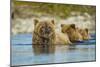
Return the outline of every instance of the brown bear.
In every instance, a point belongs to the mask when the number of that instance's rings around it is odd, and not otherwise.
[[[71,42],[73,42],[82,41],[82,39],[83,41],[82,36],[77,29],[75,24],[61,24],[61,31],[64,33],[68,34],[68,36]]]
[[[90,37],[89,33],[88,28],[84,28],[86,29],[78,29],[78,30],[82,36],[83,40],[87,40],[91,38]]]
[[[35,19],[34,22],[34,29],[33,33],[32,42],[34,44],[41,45],[54,44],[55,38],[55,30],[54,25],[55,27],[54,20],[48,21],[49,20],[45,20],[41,21],[43,20],[39,21],[38,19]]]

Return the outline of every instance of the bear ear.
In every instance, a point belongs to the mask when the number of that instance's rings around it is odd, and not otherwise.
[[[34,19],[34,25],[35,25],[40,21],[38,19]]]
[[[74,29],[76,29],[76,28],[75,24],[71,24],[70,27]]]
[[[65,26],[63,25],[65,24],[61,24],[61,27]]]
[[[50,21],[54,24],[55,24],[55,21],[53,20]]]
[[[88,28],[85,28],[85,30],[88,34]]]

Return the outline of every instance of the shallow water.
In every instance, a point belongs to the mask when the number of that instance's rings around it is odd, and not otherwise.
[[[88,61],[94,61],[95,59],[95,34],[90,35],[93,36],[91,37],[93,38],[87,41],[76,43],[73,44],[75,45],[69,45],[71,46],[65,45],[55,45],[51,46],[53,45],[47,46],[40,46],[36,45],[32,46],[31,42],[32,43],[31,39],[32,41],[32,35],[30,34],[18,34],[20,35],[12,36],[11,41],[11,45],[12,43],[11,48],[12,52],[11,57],[11,64],[12,66],[17,65],[23,65],[38,64],[42,64],[53,63],[57,63],[72,62]]]

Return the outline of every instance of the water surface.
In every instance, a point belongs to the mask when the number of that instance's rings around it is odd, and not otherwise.
[[[41,64],[54,63],[73,62],[88,61],[94,61],[95,59],[95,34],[90,35],[92,36],[92,39],[91,39],[87,41],[75,43],[74,44],[69,46],[67,45],[54,45],[44,46],[40,46],[36,45],[32,46],[32,35],[30,34],[18,34],[20,35],[12,36],[11,41],[11,45],[12,43],[11,47],[12,51],[10,52],[12,52],[11,57],[11,64],[12,66],[19,65],[24,65]]]

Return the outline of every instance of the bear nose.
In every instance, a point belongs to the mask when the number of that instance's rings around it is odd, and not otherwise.
[[[49,34],[50,33],[50,29],[46,28],[45,31],[45,33]]]

